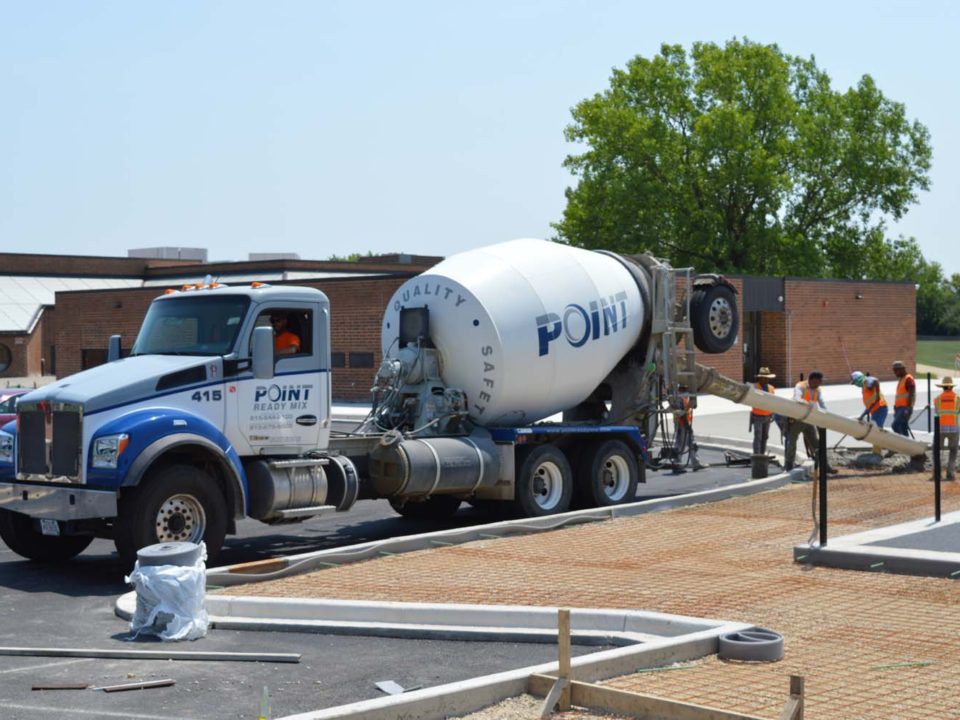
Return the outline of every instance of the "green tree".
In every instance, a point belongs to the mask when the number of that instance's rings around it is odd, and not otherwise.
[[[557,228],[559,240],[577,245],[631,252],[650,250],[678,264],[695,264],[702,270],[862,278],[870,251],[883,237],[885,219],[901,217],[929,184],[931,149],[927,128],[907,118],[902,104],[886,99],[868,75],[844,93],[833,90],[828,76],[810,59],[791,57],[777,47],[734,39],[722,46],[695,42],[689,56],[680,45],[663,45],[659,54],[649,59],[637,55],[622,69],[614,69],[609,88],[572,108],[573,122],[565,131],[567,140],[584,145],[584,152],[566,157],[565,166],[579,179],[576,187],[566,190],[567,206]]]

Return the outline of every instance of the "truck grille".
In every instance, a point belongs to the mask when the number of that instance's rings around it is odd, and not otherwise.
[[[18,408],[18,466],[20,479],[75,479],[79,477],[82,452],[82,412],[79,406],[66,403],[52,403],[42,401],[35,403],[19,403]]]

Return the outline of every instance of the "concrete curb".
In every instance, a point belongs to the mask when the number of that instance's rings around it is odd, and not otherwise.
[[[823,548],[817,544],[799,544],[794,547],[793,554],[795,562],[812,564],[831,568],[948,578],[957,578],[960,571],[960,552],[951,552],[891,547],[870,544],[884,540],[960,523],[960,511],[943,515],[939,524],[928,518],[875,529],[832,539]]]

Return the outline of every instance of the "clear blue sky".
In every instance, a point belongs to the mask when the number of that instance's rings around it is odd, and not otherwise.
[[[849,87],[865,72],[931,130],[934,148],[933,187],[892,232],[916,235],[927,256],[960,273],[957,212],[960,205],[960,96],[956,48],[960,40],[960,6],[951,2],[608,2],[534,1],[494,2],[200,2],[196,1],[130,2],[0,0],[0,247],[3,251],[121,255],[130,247],[172,245],[207,247],[212,259],[244,259],[249,251],[290,251],[309,259],[366,250],[443,254],[522,236],[547,237],[564,206],[563,190],[572,181],[560,164],[571,149],[562,138],[572,105],[605,87],[611,70],[637,54],[652,56],[663,42],[717,41],[737,36],[779,44],[788,54],[813,55],[839,88]]]

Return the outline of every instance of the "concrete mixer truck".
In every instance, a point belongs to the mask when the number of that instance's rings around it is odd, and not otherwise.
[[[753,399],[732,381],[699,375],[693,351],[721,352],[732,346],[739,326],[734,290],[724,278],[675,270],[649,255],[629,256],[583,250],[537,240],[518,240],[455,255],[402,285],[391,298],[382,320],[382,363],[373,380],[371,412],[360,426],[348,432],[334,431],[331,412],[330,309],[326,296],[317,289],[254,283],[246,288],[210,283],[164,294],[152,302],[129,356],[121,359],[119,336],[111,337],[107,364],[70,376],[21,397],[16,420],[0,429],[0,536],[17,554],[39,561],[65,560],[83,551],[95,537],[112,538],[124,563],[131,563],[138,548],[161,541],[205,541],[211,561],[244,516],[277,525],[350,509],[359,498],[386,498],[401,515],[420,518],[450,515],[464,500],[525,517],[561,512],[572,506],[610,505],[631,500],[649,458],[648,443],[666,406],[678,408],[684,386],[692,390],[702,382]],[[270,319],[282,316],[300,338],[296,353],[276,354]]]

